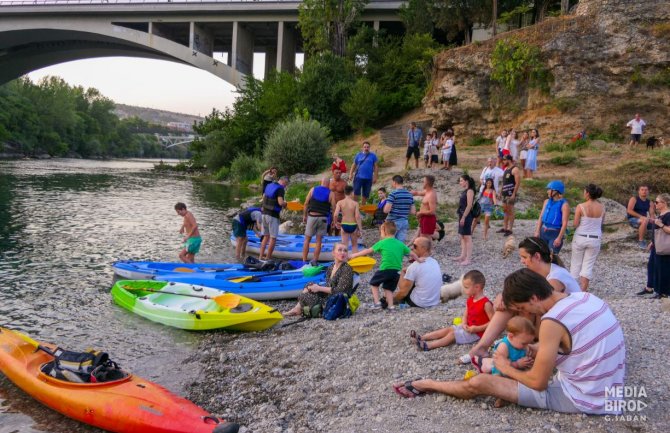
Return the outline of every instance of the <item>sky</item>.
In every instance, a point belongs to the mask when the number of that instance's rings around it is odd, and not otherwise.
[[[152,108],[201,116],[211,113],[213,108],[220,110],[231,107],[236,95],[234,86],[207,72],[190,66],[168,61],[123,57],[110,57],[81,60],[64,63],[37,70],[27,74],[34,83],[46,76],[59,76],[71,85],[80,85],[86,88],[95,87],[105,96],[118,103]],[[254,54],[254,75],[261,79],[264,69],[264,54]]]

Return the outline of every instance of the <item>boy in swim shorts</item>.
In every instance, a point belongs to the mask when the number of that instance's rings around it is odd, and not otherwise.
[[[174,207],[178,215],[183,217],[183,223],[180,229],[179,233],[185,235],[183,240],[184,244],[182,250],[179,254],[179,258],[185,263],[194,263],[195,256],[199,251],[202,242],[197,223],[192,213],[189,211],[184,203],[178,202]]]
[[[341,230],[341,236],[342,242],[347,248],[351,239],[351,251],[354,253],[358,252],[358,240],[362,235],[362,222],[358,202],[353,199],[353,186],[347,185],[344,190],[345,194],[345,198],[336,204],[334,215],[342,214],[342,221],[335,223],[337,228]]]

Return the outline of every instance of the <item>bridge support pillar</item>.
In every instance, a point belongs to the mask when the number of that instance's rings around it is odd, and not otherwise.
[[[212,57],[213,53],[214,38],[212,32],[204,28],[200,25],[194,22],[190,22],[190,34],[189,40],[191,49],[202,53]]]
[[[233,24],[232,49],[232,67],[234,68],[242,74],[251,75],[253,71],[253,59],[254,43],[253,34],[244,27],[242,23],[235,21]]]
[[[264,76],[266,79],[271,71],[277,69],[278,62],[277,49],[276,47],[267,47],[265,51],[265,74]]]
[[[276,63],[276,69],[280,71],[293,72],[295,69],[296,39],[295,29],[290,25],[285,22],[281,21],[278,24],[278,37]]]

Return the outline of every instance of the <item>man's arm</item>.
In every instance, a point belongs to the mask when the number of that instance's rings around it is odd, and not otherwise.
[[[394,301],[399,302],[405,299],[408,295],[411,289],[414,282],[405,278],[405,271],[401,272],[401,277],[398,284],[398,289],[394,295]]]
[[[494,362],[497,368],[504,375],[514,379],[532,389],[539,391],[545,390],[552,375],[560,345],[561,340],[565,334],[565,328],[560,324],[553,320],[543,320],[540,328],[539,337],[540,345],[534,363],[531,369],[527,371],[521,371],[514,368],[508,359],[494,353]]]
[[[570,207],[567,202],[563,203],[561,211],[562,211],[562,224],[557,238],[558,240],[562,240],[566,232],[570,214]]]
[[[282,195],[278,195],[277,198],[277,202],[280,207],[286,207],[286,203],[287,204],[284,198],[284,193],[279,193]]]
[[[634,207],[636,202],[636,198],[632,196],[629,200],[628,204],[627,209],[628,214],[634,217],[640,218],[644,217],[646,217],[634,211]],[[650,208],[651,210],[651,205]]]
[[[357,156],[356,154],[352,163],[351,170],[349,174],[349,179],[353,181],[353,176],[357,168],[357,165],[356,160]]]
[[[331,193],[329,195],[329,200],[331,207],[332,211],[333,210],[336,208],[337,203],[335,199],[335,195],[331,190]]]
[[[387,200],[383,208],[384,213],[388,214],[391,210],[393,205],[394,197],[392,192],[387,198]]]
[[[312,195],[314,188],[311,188],[307,195],[303,204],[303,222],[306,222],[308,214],[308,204],[312,196]]]
[[[341,204],[344,200],[339,201],[341,202],[337,202],[335,209],[333,213],[333,224],[334,224],[336,228],[341,229],[341,224],[338,217],[341,211]]]
[[[378,176],[378,165],[377,161],[375,161],[373,167],[373,184],[377,182]]]

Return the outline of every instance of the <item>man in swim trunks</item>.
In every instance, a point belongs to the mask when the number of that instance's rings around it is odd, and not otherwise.
[[[333,177],[330,181],[329,188],[334,195],[335,204],[345,198],[344,190],[347,185],[347,181],[342,178],[342,171],[338,168],[333,168]],[[337,220],[341,221],[341,216],[333,214],[331,223],[329,227],[329,234],[334,235],[338,235],[339,231],[336,227],[333,221]]]
[[[437,202],[437,194],[434,188],[435,177],[431,175],[424,176],[423,191],[411,191],[412,196],[419,196],[423,197],[419,211],[416,215],[419,221],[419,226],[416,237],[421,237],[432,238],[437,224],[436,216]]]
[[[184,235],[183,241],[184,245],[182,250],[179,254],[179,258],[185,263],[194,263],[195,256],[199,251],[202,242],[197,223],[192,213],[188,211],[186,205],[179,201],[174,207],[178,215],[183,217],[183,223],[180,229],[179,233]]]
[[[334,215],[342,214],[342,222],[335,221],[337,228],[341,229],[341,235],[342,243],[348,248],[350,238],[351,240],[351,251],[354,253],[358,252],[358,241],[362,234],[362,222],[358,202],[353,199],[353,186],[347,185],[345,188],[345,199],[340,201],[336,205]]]

